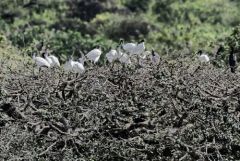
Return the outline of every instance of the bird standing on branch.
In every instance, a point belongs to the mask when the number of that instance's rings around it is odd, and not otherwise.
[[[216,53],[216,57],[217,56],[221,55],[222,52],[224,52],[224,48],[223,45],[220,45]]]
[[[35,63],[40,70],[41,67],[45,67],[50,68],[50,65],[47,60],[41,57],[36,56],[36,53],[33,53],[33,59],[35,62]]]
[[[86,57],[95,64],[99,61],[101,55],[102,53],[101,48],[99,45],[97,46],[92,50],[88,53],[87,53]]]
[[[234,49],[231,45],[230,50],[229,61],[229,65],[232,73],[235,73],[236,68],[237,60],[236,56],[234,52]]]
[[[208,63],[210,60],[207,54],[203,53],[203,51],[201,50],[198,51],[199,57],[200,64],[201,63]]]

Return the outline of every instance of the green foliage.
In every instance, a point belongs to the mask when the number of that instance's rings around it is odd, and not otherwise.
[[[202,48],[208,49],[209,45],[223,38],[231,32],[231,27],[234,26],[240,22],[240,15],[238,11],[239,9],[238,3],[226,0],[211,0],[213,1],[202,0],[190,1],[192,0],[179,1],[156,1],[156,5],[153,6],[153,11],[157,16],[157,20],[164,24],[162,28],[166,28],[167,29],[162,29],[157,33],[158,37],[154,32],[154,39],[158,40],[163,42],[170,47],[179,48],[185,47],[186,42],[192,44],[193,49]]]
[[[11,45],[11,44],[4,35],[0,34],[0,64],[2,65],[4,62],[4,68],[6,69],[8,68],[13,69],[17,69],[20,65],[21,67],[23,66],[19,64],[23,64],[24,61],[28,61],[30,60],[29,57],[27,57],[19,52],[19,50]],[[0,71],[1,71],[5,70],[1,67],[0,66]],[[0,76],[1,78],[1,74]]]
[[[173,0],[163,0],[161,1],[156,1],[155,5],[153,7],[153,12],[158,16],[158,20],[160,21],[167,22],[167,23],[171,22],[173,18],[177,18],[175,17],[174,17],[173,13],[173,9],[171,8],[171,4],[175,1]]]
[[[230,46],[234,47],[235,50],[240,51],[240,26],[237,27],[233,30],[231,35],[227,38],[227,45]]]
[[[148,9],[150,0],[126,0],[124,3],[125,6],[133,12],[146,12]]]
[[[239,63],[240,59],[239,55],[240,49],[240,26],[237,27],[233,29],[231,34],[228,36],[224,42],[224,46],[226,50],[225,53],[225,55],[228,55],[230,52],[230,47],[233,47],[235,51],[234,51],[237,55],[237,59]],[[225,56],[225,63],[228,63],[228,56]]]
[[[138,17],[130,16],[126,18],[118,14],[112,14],[104,13],[96,16],[96,17],[92,22],[92,23],[95,27],[100,26],[100,30],[102,34],[111,39],[117,42],[122,38],[126,40],[136,39],[140,39],[146,37],[147,37],[148,33],[150,32],[151,26],[148,21],[143,19],[143,18]]]
[[[120,38],[124,38],[127,41],[137,41],[143,38],[155,49],[160,50],[167,48],[175,49],[179,50],[187,47],[192,51],[202,48],[208,51],[212,44],[216,44],[225,37],[230,34],[233,27],[237,26],[240,22],[240,2],[231,0],[194,0],[183,0],[179,1],[173,0],[151,0],[147,1],[141,0],[140,1],[134,0],[92,0],[88,1],[82,0],[74,0],[66,1],[62,0],[56,1],[38,0],[40,1],[30,0],[21,0],[17,1],[0,1],[0,32],[4,34],[12,43],[16,47],[24,51],[32,52],[36,50],[35,46],[38,42],[43,41],[52,47],[53,52],[63,57],[67,54],[76,53],[77,49],[86,52],[97,44],[101,44],[105,50],[111,45],[118,43]]]
[[[102,12],[104,9],[104,7],[100,1],[92,0],[87,0],[89,1],[83,0],[71,0],[67,2],[68,4],[70,9],[68,13],[68,16],[73,17],[78,17],[83,20],[85,21],[89,21],[94,18],[97,14]]]

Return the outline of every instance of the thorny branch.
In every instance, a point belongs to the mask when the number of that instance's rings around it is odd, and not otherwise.
[[[0,158],[7,160],[13,158],[25,158],[51,160],[76,160],[73,158],[82,158],[86,160],[127,160],[131,161],[148,160],[236,160],[240,159],[240,138],[239,134],[240,106],[239,75],[228,74],[211,66],[198,66],[189,64],[182,61],[174,64],[164,60],[157,66],[149,65],[143,68],[135,67],[123,67],[118,64],[113,67],[99,66],[93,67],[77,78],[74,74],[65,74],[60,70],[47,70],[40,73],[37,77],[32,75],[32,69],[27,67],[21,71],[30,71],[23,74],[19,71],[12,71],[0,78]]]

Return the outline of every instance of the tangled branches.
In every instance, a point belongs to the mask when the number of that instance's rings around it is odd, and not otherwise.
[[[211,160],[240,159],[239,126],[240,108],[239,75],[233,75],[226,73],[220,69],[216,69],[211,66],[197,66],[184,61],[176,62],[161,61],[159,66],[151,66],[144,68],[129,68],[118,66],[112,68],[104,66],[91,68],[78,78],[72,74],[65,74],[58,70],[41,72],[38,76],[34,76],[29,68],[20,74],[13,71],[1,78],[0,109],[0,158],[7,160],[34,160],[38,159],[49,160],[103,160],[125,160],[129,161],[150,160]]]

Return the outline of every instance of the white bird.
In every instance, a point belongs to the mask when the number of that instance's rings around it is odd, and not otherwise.
[[[122,57],[123,53],[121,50],[121,46],[119,44],[117,47],[117,58],[118,60]]]
[[[49,58],[47,53],[46,52],[42,52],[42,58],[44,58],[50,65],[51,67],[52,62],[51,58]]]
[[[151,60],[154,64],[158,64],[160,61],[160,57],[158,53],[156,53],[152,48],[151,56]]]
[[[122,52],[121,47],[122,47],[121,44],[117,46],[117,59],[118,59],[120,63],[127,64],[131,64],[131,62],[130,58],[128,54]]]
[[[73,62],[72,57],[71,55],[68,59],[68,60],[64,65],[63,67],[66,72],[71,72],[73,70],[74,60]]]
[[[55,66],[60,67],[60,63],[57,57],[53,55],[49,55],[51,56],[47,56],[52,60],[52,62],[51,66]]]
[[[206,63],[210,61],[210,57],[209,59],[208,55],[204,54],[202,50],[201,50],[197,53],[200,54],[199,59],[200,62],[202,63]]]
[[[109,51],[106,55],[107,60],[111,63],[118,59],[119,56],[117,50],[113,50],[113,49]]]
[[[130,54],[133,53],[134,53],[135,47],[136,49],[137,44],[133,43],[129,43],[123,44],[123,40],[120,40],[120,43],[124,51],[125,51]]]
[[[97,63],[102,53],[102,52],[99,46],[98,47],[90,51],[86,56],[88,59],[95,63]]]
[[[130,54],[131,55],[138,55],[144,52],[145,48],[144,40],[142,40],[136,44],[135,43],[131,43],[123,44],[123,40],[120,40],[120,44],[122,45],[123,50]]]
[[[142,54],[145,50],[145,45],[144,40],[141,40],[137,45],[135,49],[134,54],[138,55]]]
[[[48,62],[48,61],[41,57],[36,57],[36,53],[33,54],[33,59],[38,67],[40,68],[43,67],[48,67],[49,69],[50,65]]]
[[[203,54],[199,56],[199,59],[201,63],[209,62],[210,60],[208,56],[209,55]]]
[[[84,73],[85,70],[84,65],[84,59],[80,58],[79,57],[79,62],[77,61],[73,61],[73,68],[72,68],[74,73],[79,73],[80,74]]]
[[[85,59],[83,58],[79,58],[79,61],[73,61],[73,60],[72,56],[71,56],[68,61],[64,64],[64,70],[67,72],[80,73],[80,74],[84,73],[85,69],[84,67],[84,63]]]
[[[46,52],[44,52],[43,55],[43,57],[47,60],[51,67],[57,66],[60,67],[60,64],[58,58],[56,56],[52,55],[48,56],[50,55]]]
[[[124,64],[131,64],[131,61],[129,56],[127,55],[129,54],[123,53],[119,59],[120,62]]]

